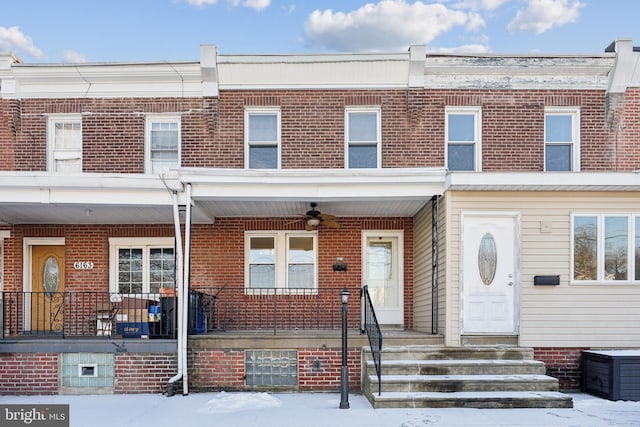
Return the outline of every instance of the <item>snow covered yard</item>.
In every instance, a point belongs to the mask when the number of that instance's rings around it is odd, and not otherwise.
[[[350,409],[338,409],[340,397],[337,393],[201,393],[184,396],[178,395],[170,398],[160,395],[144,394],[140,395],[36,396],[0,396],[0,404],[70,404],[71,427],[99,427],[103,426],[136,427],[260,426],[295,427],[387,426],[404,427],[445,426],[564,426],[580,427],[599,426],[640,426],[640,402],[613,402],[583,394],[574,394],[574,409],[373,409],[362,395],[350,395]]]

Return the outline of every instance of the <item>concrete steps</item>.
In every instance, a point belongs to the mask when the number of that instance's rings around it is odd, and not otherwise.
[[[533,349],[508,346],[453,347],[433,346],[384,347],[382,355],[382,393],[378,396],[378,378],[368,349],[363,349],[363,373],[362,384],[364,393],[375,408],[394,407],[431,407],[508,408],[572,408],[571,397],[558,392],[558,380],[546,375],[544,363],[533,360]]]

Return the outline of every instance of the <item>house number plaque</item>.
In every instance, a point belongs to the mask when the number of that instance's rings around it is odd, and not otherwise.
[[[75,270],[89,270],[93,269],[93,262],[89,261],[75,261],[73,265]]]

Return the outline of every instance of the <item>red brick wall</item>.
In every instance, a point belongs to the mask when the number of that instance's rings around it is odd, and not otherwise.
[[[362,230],[404,230],[404,280],[405,328],[411,328],[413,324],[413,226],[411,218],[339,218],[340,230],[320,227],[318,233],[318,279],[320,288],[335,288],[347,286],[352,296],[358,297],[362,282]],[[191,281],[193,288],[218,287],[226,283],[228,288],[244,289],[244,231],[277,230],[303,230],[304,222],[295,218],[278,219],[219,218],[214,225],[195,225],[192,230],[192,248]],[[346,272],[333,272],[333,265],[338,256],[343,257],[348,268]],[[356,310],[350,310],[350,320],[356,321],[359,314]]]
[[[0,394],[7,395],[45,395],[58,393],[58,353],[0,353]]]
[[[341,348],[304,348],[298,350],[298,359],[299,371],[298,383],[300,391],[336,391],[340,389],[340,385],[342,361],[342,353]],[[350,348],[347,355],[347,365],[349,369],[349,387],[351,391],[360,390],[361,370],[361,353],[360,349]],[[316,359],[320,364],[316,368]]]
[[[115,376],[114,393],[159,393],[165,390],[168,380],[176,374],[177,370],[177,354],[171,353],[160,353],[156,354],[144,353],[117,353],[115,356]]]
[[[189,379],[190,389],[196,391],[219,390],[246,390],[245,381],[245,354],[243,350],[229,349],[219,349],[213,350],[195,349],[190,351],[189,358]],[[340,348],[299,348],[298,353],[298,390],[303,391],[338,391],[340,387],[340,380],[342,357]],[[360,349],[350,348],[348,354],[349,380],[350,390],[360,390]],[[316,358],[320,365],[316,368]]]
[[[569,390],[576,391],[581,389],[581,351],[587,348],[557,348],[534,348],[534,359],[544,362],[546,366],[547,375],[557,378],[559,381],[559,386],[561,390]]]
[[[240,390],[244,388],[245,362],[245,355],[243,350],[230,349],[203,350],[199,349],[190,351],[188,356],[189,376],[189,382],[190,388],[197,391],[214,390]]]
[[[478,106],[482,108],[483,171],[542,171],[544,158],[544,106],[573,106],[581,108],[581,166],[584,171],[615,170],[633,170],[640,167],[639,130],[636,118],[640,107],[639,90],[629,90],[622,105],[615,109],[621,117],[613,121],[606,119],[606,93],[598,90],[324,90],[222,91],[219,98],[28,99],[19,102],[4,100],[0,109],[0,139],[7,154],[0,162],[0,170],[46,170],[46,114],[83,113],[83,167],[86,172],[140,173],[144,171],[144,123],[146,114],[165,113],[180,114],[182,123],[182,165],[192,167],[244,168],[244,108],[255,106],[274,106],[280,108],[282,121],[282,168],[344,168],[344,111],[347,106],[379,106],[381,110],[383,167],[442,167],[444,163],[444,112],[446,106]]]

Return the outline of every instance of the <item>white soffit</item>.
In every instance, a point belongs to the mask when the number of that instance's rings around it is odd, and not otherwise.
[[[409,70],[409,53],[394,54],[297,55],[230,56],[218,55],[218,68],[220,89],[231,89],[322,88],[406,88]]]
[[[446,89],[539,89],[543,88],[562,89],[593,89],[606,90],[610,73],[615,63],[615,54],[591,55],[485,55],[428,55],[425,64],[425,88]]]
[[[640,173],[632,172],[505,172],[486,172],[470,173],[461,172],[447,174],[446,191],[565,191],[640,191]]]

